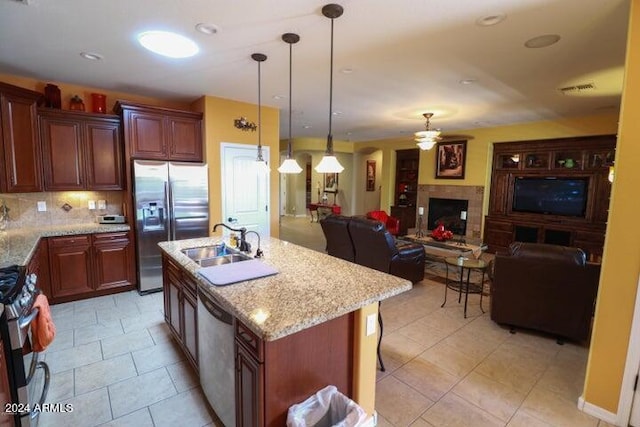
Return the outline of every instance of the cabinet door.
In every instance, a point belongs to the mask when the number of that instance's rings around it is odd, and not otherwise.
[[[4,348],[4,344],[0,337],[0,404],[4,411],[7,404],[12,402],[11,393],[8,378],[8,369]],[[5,427],[13,426],[14,424],[13,416],[5,412],[0,415],[0,426]]]
[[[97,234],[93,236],[93,240],[95,264],[95,289],[98,290],[133,285],[135,281],[134,277],[133,252],[127,231],[123,233],[111,233]]]
[[[85,176],[82,146],[82,126],[80,121],[72,119],[67,119],[60,117],[50,117],[42,112],[39,117],[40,134],[43,147],[45,190],[51,191],[68,190],[81,190],[85,188],[84,177]]]
[[[131,111],[126,118],[128,121],[130,149],[132,158],[152,159],[165,160],[168,158],[167,147],[167,137],[164,125],[164,117],[162,114]]]
[[[510,173],[499,171],[494,171],[493,177],[492,179],[491,194],[488,213],[491,215],[505,215],[507,212],[507,202],[510,198],[509,196],[511,177]]]
[[[178,278],[172,274],[167,274],[165,279],[164,296],[166,301],[165,318],[176,339],[180,342],[182,337],[181,330],[181,286]]]
[[[32,274],[36,274],[37,278],[37,286],[47,298],[51,298],[50,278],[49,267],[49,257],[47,240],[43,238],[39,242],[35,251],[27,267],[27,273]]]
[[[198,355],[197,338],[198,334],[197,327],[197,303],[196,298],[189,293],[183,290],[183,313],[184,317],[183,326],[183,344],[187,351],[190,361],[196,370],[198,369]]]
[[[119,120],[92,121],[86,121],[84,128],[84,142],[86,158],[87,189],[94,190],[121,190],[123,187],[123,159]]]
[[[93,291],[92,281],[91,256],[91,244],[90,235],[79,235],[81,236],[52,238],[49,239],[49,258],[51,279],[52,297],[55,298],[72,296],[90,293]]]
[[[236,379],[235,383],[236,393],[236,426],[247,427],[256,427],[264,425],[264,385],[263,387],[264,366],[254,358],[240,345],[236,342],[235,346],[236,350]]]
[[[3,170],[0,179],[0,192],[43,192],[43,182],[41,168],[41,149],[38,136],[37,125],[36,97],[29,92],[23,95],[19,92],[10,91],[0,84],[0,97],[1,127],[0,143],[4,156],[4,167],[0,164]]]
[[[189,161],[203,161],[203,149],[201,124],[201,120],[189,118],[168,116],[168,120],[170,148],[169,158],[172,160]]]

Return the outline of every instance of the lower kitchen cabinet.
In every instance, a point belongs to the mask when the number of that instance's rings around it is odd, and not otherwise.
[[[135,285],[135,271],[133,251],[130,236],[130,231],[120,232],[54,237],[48,239],[50,286],[50,295],[46,295],[55,303],[64,302],[108,294],[113,292],[133,289]]]
[[[163,282],[165,319],[173,336],[177,340],[188,360],[197,372],[198,368],[198,352],[197,337],[198,333],[197,314],[197,286],[194,279],[183,273],[181,269],[164,255],[163,258]]]
[[[41,290],[44,295],[50,297],[51,293],[49,265],[49,255],[47,239],[43,238],[39,242],[27,266],[27,274],[35,274],[37,278],[36,286]]]

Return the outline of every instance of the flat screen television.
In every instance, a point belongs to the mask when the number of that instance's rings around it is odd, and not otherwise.
[[[529,177],[515,177],[512,211],[579,217],[585,216],[587,202],[589,178]]]

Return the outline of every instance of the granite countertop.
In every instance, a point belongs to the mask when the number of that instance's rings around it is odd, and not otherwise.
[[[56,237],[68,235],[88,234],[112,232],[123,231],[128,231],[131,227],[127,224],[108,224],[89,223],[85,224],[63,225],[32,228],[24,228],[13,230],[0,231],[0,269],[12,265],[17,265],[26,266],[34,252],[40,239],[44,237]]]
[[[210,245],[220,243],[220,238],[203,238],[159,243],[161,249],[170,257],[196,278],[200,290],[209,294],[265,341],[272,341],[327,321],[376,302],[412,289],[410,281],[384,273],[290,243],[275,238],[263,237],[260,245],[264,252],[263,262],[279,271],[276,275],[223,286],[215,286],[197,274],[199,265],[182,253],[181,249]],[[257,248],[256,244],[252,242],[252,248]]]

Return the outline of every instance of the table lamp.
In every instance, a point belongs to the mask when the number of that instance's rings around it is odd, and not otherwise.
[[[424,237],[424,234],[422,230],[422,217],[424,213],[424,208],[419,206],[418,210],[417,229],[416,233],[416,237],[421,238],[419,237]]]

